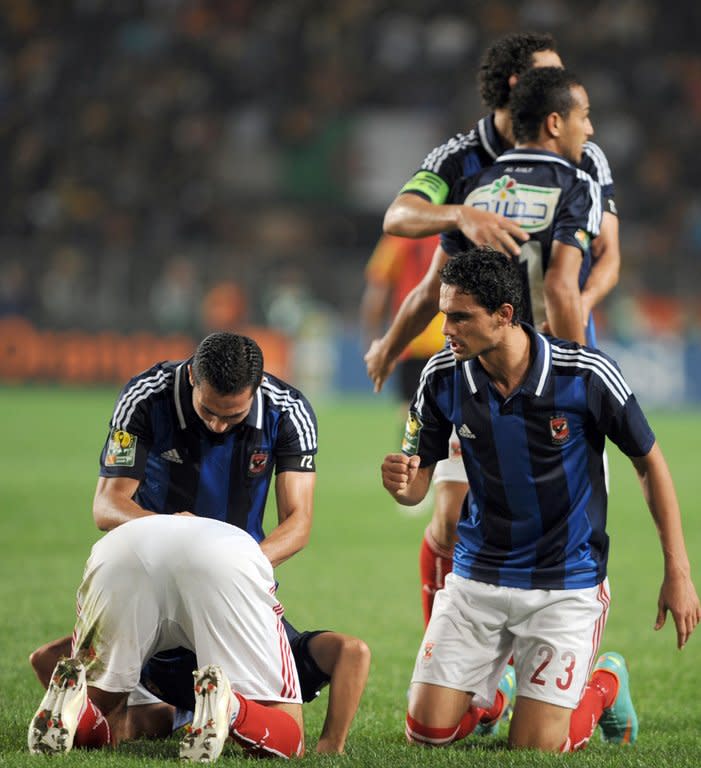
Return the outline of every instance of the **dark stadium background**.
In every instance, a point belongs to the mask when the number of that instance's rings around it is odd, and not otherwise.
[[[271,362],[312,392],[370,390],[364,377],[357,316],[365,263],[380,232],[383,210],[429,149],[482,115],[475,78],[480,54],[497,37],[520,28],[553,32],[564,60],[588,85],[596,134],[613,168],[620,214],[623,267],[620,285],[599,315],[600,328],[643,398],[661,404],[701,401],[700,349],[701,210],[699,137],[701,133],[701,5],[690,2],[543,0],[471,2],[320,2],[292,0],[286,2],[143,0],[8,1],[0,4],[0,151],[5,193],[0,212],[0,379],[5,380],[121,381],[126,371],[190,348],[192,340],[215,327],[272,329],[266,338]]]

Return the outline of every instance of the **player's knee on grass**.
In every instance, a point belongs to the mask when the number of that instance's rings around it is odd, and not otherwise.
[[[412,683],[409,695],[409,704],[406,722],[406,737],[412,743],[433,746],[440,746],[465,737],[472,731],[477,723],[477,718],[472,716],[476,710],[471,709],[472,695],[465,692],[440,686],[421,683]]]
[[[517,696],[509,732],[509,746],[513,748],[526,748],[544,751],[558,752],[562,751],[568,740],[570,718],[572,710],[537,700]]]

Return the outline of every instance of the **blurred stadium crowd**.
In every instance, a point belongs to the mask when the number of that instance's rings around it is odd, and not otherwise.
[[[686,0],[670,5],[659,0],[491,0],[321,1],[188,0],[6,0],[0,4],[0,150],[6,193],[0,212],[0,315],[21,314],[41,327],[200,332],[245,320],[295,333],[309,315],[347,327],[356,323],[364,265],[380,232],[383,210],[428,149],[482,116],[475,76],[482,51],[496,37],[519,28],[552,31],[567,65],[582,77],[590,93],[597,141],[606,151],[614,172],[621,223],[623,274],[605,317],[610,332],[622,336],[657,331],[698,335],[701,321],[697,295],[701,277],[701,156],[697,150],[701,127],[701,4]]]

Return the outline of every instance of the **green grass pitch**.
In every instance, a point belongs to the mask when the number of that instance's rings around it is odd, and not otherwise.
[[[313,751],[325,711],[326,697],[305,707],[307,746],[306,764],[332,766],[535,766],[699,766],[701,762],[701,629],[681,653],[676,650],[671,617],[662,632],[653,632],[662,562],[654,529],[629,461],[610,448],[612,487],[609,515],[612,608],[602,647],[622,652],[630,663],[633,694],[640,718],[640,736],[636,748],[609,747],[595,737],[586,752],[564,756],[505,752],[503,732],[493,739],[470,739],[449,749],[428,751],[406,746],[403,735],[407,684],[422,632],[416,556],[428,513],[414,518],[400,513],[379,482],[381,456],[395,447],[401,430],[397,408],[386,398],[323,401],[317,405],[320,433],[316,513],[309,547],[279,569],[280,595],[290,619],[300,628],[333,628],[363,637],[373,650],[373,660],[369,683],[343,757],[316,756]],[[42,695],[27,662],[30,650],[72,629],[75,593],[90,546],[98,536],[90,513],[99,457],[116,391],[7,387],[0,390],[0,542],[0,650],[0,766],[36,766],[52,759],[26,753],[27,724]],[[701,585],[701,516],[699,508],[701,412],[654,412],[650,417],[675,478],[682,506],[686,536],[697,584]],[[177,740],[161,742],[132,742],[113,752],[72,752],[53,761],[68,766],[155,766],[172,764],[177,758]],[[220,758],[223,765],[249,764],[232,746]]]

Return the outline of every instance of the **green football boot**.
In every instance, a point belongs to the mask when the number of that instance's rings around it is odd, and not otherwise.
[[[604,711],[599,721],[603,741],[617,744],[632,744],[636,741],[638,733],[638,717],[634,708],[630,692],[629,673],[623,656],[615,652],[607,652],[600,656],[593,671],[601,670],[609,672],[617,678],[619,684],[616,697],[612,705]]]
[[[513,710],[513,701],[516,690],[516,679],[514,667],[508,664],[498,685],[498,690],[501,691],[504,697],[504,706],[500,716],[491,721],[478,723],[474,730],[474,734],[480,736],[493,736],[497,734],[501,721],[510,721]]]

